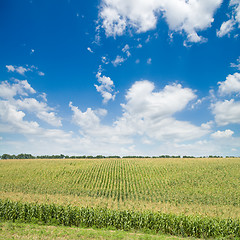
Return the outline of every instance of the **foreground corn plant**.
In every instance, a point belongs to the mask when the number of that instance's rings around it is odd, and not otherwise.
[[[28,222],[41,222],[47,224],[53,224],[69,226],[75,226],[105,228],[112,228],[126,230],[150,230],[156,232],[165,233],[175,235],[199,237],[223,237],[240,238],[240,220],[232,219],[226,219],[210,218],[195,216],[189,216],[169,214],[148,212],[111,210],[110,209],[94,208],[84,208],[68,206],[62,206],[42,204],[14,202],[9,200],[0,200],[0,219],[5,220]]]

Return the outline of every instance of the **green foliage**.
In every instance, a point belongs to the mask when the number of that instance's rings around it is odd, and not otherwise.
[[[84,156],[86,155],[80,156],[71,156],[61,154],[59,155],[48,155],[34,156],[30,154],[21,154],[23,153],[16,155],[4,154],[1,156],[0,157],[2,159],[36,159],[34,158],[41,159],[70,159],[68,158],[77,159],[93,159],[112,158],[129,158],[133,159],[152,158],[181,158],[181,156],[179,155],[170,156],[170,155],[150,156],[122,156],[124,157],[116,156],[109,156],[107,157],[102,155],[90,156]],[[207,157],[206,156],[198,157],[201,158],[224,158],[221,156],[213,156],[211,155]],[[182,158],[197,158],[194,156],[182,156]],[[235,158],[237,157],[231,156],[226,156],[226,158]]]
[[[18,192],[26,194],[55,194],[108,199],[115,201],[147,201],[155,203],[164,203],[175,205],[183,205],[200,204],[206,206],[219,206],[240,207],[240,180],[239,175],[240,163],[239,159],[233,159],[99,159],[77,160],[69,159],[58,161],[52,160],[0,161],[0,187],[1,191],[10,192]]]
[[[228,236],[235,237],[240,237],[240,221],[231,219],[205,218],[197,216],[188,216],[159,213],[130,211],[124,211],[95,208],[83,208],[68,206],[62,206],[42,204],[14,202],[7,200],[0,200],[0,219],[5,220],[28,222],[41,222],[45,224],[50,224],[69,226],[95,227],[98,228],[112,228],[126,230],[147,230],[175,235],[199,237],[224,237]]]
[[[1,157],[1,159],[34,159],[35,157],[30,154],[26,154],[20,153],[22,154],[15,155],[3,154]]]

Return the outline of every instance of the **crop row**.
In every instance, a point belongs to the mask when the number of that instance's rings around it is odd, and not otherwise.
[[[18,192],[26,194],[55,194],[76,196],[83,197],[104,198],[113,201],[143,201],[176,204],[198,204],[212,206],[229,206],[240,207],[239,188],[240,181],[239,174],[240,161],[237,159],[224,160],[226,159],[209,160],[205,159],[205,162],[195,159],[190,160],[178,159],[167,160],[159,159],[121,159],[87,160],[69,160],[56,161],[44,160],[38,161],[34,160],[10,161],[4,161],[0,162],[0,189],[5,192]]]
[[[14,202],[9,200],[0,200],[0,219],[13,221],[34,222],[41,222],[47,224],[53,224],[69,226],[75,226],[105,228],[110,228],[126,230],[147,230],[175,235],[199,237],[225,237],[227,236],[235,239],[240,237],[240,220],[229,219],[207,218],[196,216],[190,216],[167,214],[161,213],[130,211],[125,210],[125,211],[96,208],[84,208],[69,206],[62,206],[42,204]]]

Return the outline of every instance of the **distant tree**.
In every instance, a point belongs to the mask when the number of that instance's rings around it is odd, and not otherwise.
[[[8,154],[3,154],[1,157],[1,159],[12,159],[12,156]]]
[[[36,158],[30,154],[26,154],[20,153],[22,154],[19,154],[15,157],[18,159],[31,159]]]

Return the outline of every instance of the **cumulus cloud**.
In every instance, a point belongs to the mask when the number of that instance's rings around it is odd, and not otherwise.
[[[154,84],[148,81],[138,81],[128,91],[126,95],[126,103],[121,105],[124,111],[123,115],[115,124],[122,129],[123,132],[131,132],[135,134],[145,135],[153,139],[163,141],[173,139],[177,141],[182,140],[190,139],[204,135],[206,131],[200,127],[195,126],[188,122],[176,120],[173,116],[176,112],[182,111],[186,107],[188,103],[196,97],[192,89],[184,88],[179,84],[167,85],[162,91],[154,92],[155,87]]]
[[[229,74],[226,79],[226,80],[222,82],[218,82],[219,86],[219,93],[222,95],[236,93],[240,93],[240,73],[234,73],[233,75]]]
[[[229,14],[228,15],[230,19],[222,23],[222,24],[219,31],[217,31],[217,35],[218,37],[222,37],[226,35],[227,34],[229,35],[237,26],[237,24],[239,29],[240,25],[240,1],[238,0],[230,0],[229,5],[230,11],[231,9],[231,13]]]
[[[24,119],[25,113],[21,111],[25,110],[36,115],[40,119],[54,126],[61,126],[61,120],[56,115],[53,111],[54,109],[50,108],[45,102],[40,102],[33,98],[26,98],[30,94],[35,94],[36,92],[30,85],[27,80],[19,81],[21,80],[16,80],[12,84],[7,81],[3,81],[0,85],[0,100],[3,105],[2,106],[8,106],[11,111],[10,113],[14,113],[17,119]],[[22,96],[21,99],[14,99],[18,96]]]
[[[99,125],[100,121],[100,120],[96,113],[90,108],[87,109],[86,112],[82,112],[82,111],[77,108],[79,107],[73,106],[72,102],[70,102],[69,105],[74,114],[73,115],[73,122],[77,125],[84,128],[84,129],[93,128],[94,128]]]
[[[146,81],[139,81],[134,84],[128,91],[126,96],[127,104],[122,104],[122,107],[129,112],[136,114],[139,112],[145,117],[150,116],[155,118],[160,117],[170,116],[175,113],[184,109],[188,103],[192,100],[196,98],[196,96],[192,90],[188,88],[182,88],[181,84],[166,85],[163,90],[158,92],[154,92],[155,87],[153,83],[149,81],[145,80]]]
[[[212,137],[215,138],[219,139],[223,138],[227,138],[231,137],[234,133],[234,132],[228,129],[224,131],[217,131],[211,134]]]
[[[16,80],[13,82],[3,81],[0,85],[0,133],[12,133],[8,135],[13,137],[14,140],[8,140],[4,139],[1,144],[1,151],[11,153],[20,152],[30,152],[33,154],[40,154],[44,153],[49,154],[58,154],[63,151],[66,152],[70,149],[72,144],[78,145],[82,141],[77,137],[73,137],[73,133],[58,129],[50,129],[42,127],[40,122],[36,121],[40,119],[53,126],[57,126],[58,127],[62,125],[60,118],[56,116],[54,109],[50,107],[44,102],[38,101],[34,98],[27,97],[31,94],[35,94],[36,92],[26,80],[22,81]],[[21,136],[21,141],[15,140],[16,136]],[[42,95],[46,98],[45,94]]]
[[[234,123],[240,124],[240,101],[235,101],[234,99],[230,99],[232,100],[219,101],[211,105],[212,111],[215,116],[215,120],[218,125],[220,126],[224,126],[229,124]]]
[[[19,111],[16,106],[10,103],[9,101],[5,100],[0,100],[0,117],[2,123],[7,124],[7,126],[6,130],[2,129],[0,130],[4,132],[6,131],[23,133],[24,134],[32,134],[36,133],[39,129],[39,125],[37,122],[33,121],[28,121],[24,120],[25,114],[23,111]]]
[[[107,103],[110,100],[115,100],[115,95],[116,97],[117,92],[114,91],[114,87],[115,87],[113,82],[110,77],[102,76],[101,77],[101,72],[98,72],[96,76],[98,81],[101,84],[99,85],[93,85],[95,86],[97,91],[100,92],[103,98],[103,103]]]
[[[57,127],[62,126],[61,119],[55,115],[57,114],[51,110],[54,110],[48,106],[45,102],[40,102],[33,98],[26,98],[22,100],[18,99],[15,103],[18,108],[22,110],[26,110],[31,113],[33,113],[40,119],[44,121],[53,126]]]
[[[9,99],[12,98],[18,94],[24,96],[28,96],[29,92],[31,94],[37,93],[36,92],[30,85],[26,80],[21,81],[16,79],[14,83],[11,84],[7,81],[5,81],[1,82],[0,87],[0,97],[5,99]]]
[[[175,141],[184,141],[202,136],[208,132],[208,130],[201,127],[197,127],[186,121],[179,121],[174,118],[174,114],[184,109],[188,104],[191,101],[196,97],[192,89],[184,88],[179,84],[167,85],[160,91],[154,91],[155,87],[153,83],[148,81],[139,81],[134,84],[128,91],[126,95],[126,103],[121,105],[124,111],[123,115],[115,124],[123,130],[120,131],[141,135],[146,135],[149,139],[153,139],[161,141],[167,141],[171,139]]]
[[[128,139],[129,133],[123,132],[118,128],[114,126],[106,126],[101,123],[101,117],[104,117],[107,113],[107,109],[100,109],[94,110],[89,108],[83,113],[78,107],[74,106],[71,101],[69,105],[73,113],[72,119],[74,123],[80,127],[80,133],[89,144],[101,146],[101,145],[110,149],[110,144],[112,148],[116,148],[116,144],[123,144],[132,143],[131,138]],[[119,150],[121,148],[118,146]]]
[[[125,59],[122,57],[118,55],[115,60],[112,61],[112,64],[116,67],[120,65],[122,64],[120,63],[122,63],[127,59]]]
[[[131,154],[138,152],[139,155],[142,149],[136,149],[134,142],[135,137],[139,138],[144,145],[149,143],[161,145],[165,143],[182,142],[201,137],[209,132],[209,128],[200,126],[196,126],[186,121],[180,121],[174,118],[174,114],[181,111],[196,97],[192,89],[184,88],[179,84],[168,85],[160,91],[154,91],[155,87],[153,83],[148,81],[140,81],[134,83],[131,88],[127,91],[125,98],[125,103],[121,104],[123,113],[112,125],[108,126],[101,123],[101,118],[107,114],[107,111],[99,109],[95,110],[89,108],[84,112],[70,102],[69,106],[73,112],[72,120],[80,128],[79,131],[89,146],[102,146],[100,153],[104,153],[105,149],[114,149],[119,153]]]
[[[107,109],[96,109],[88,108],[84,111],[75,106],[70,101],[69,106],[72,112],[72,122],[79,127],[79,132],[69,132],[59,129],[47,129],[40,126],[40,123],[35,120],[29,120],[29,113],[35,114],[35,116],[44,120],[52,121],[53,125],[58,125],[57,119],[54,109],[49,107],[46,102],[41,102],[27,95],[32,94],[36,91],[26,82],[17,81],[12,84],[8,83],[10,90],[14,93],[2,95],[0,102],[0,132],[8,132],[21,134],[25,137],[26,141],[15,143],[12,149],[16,151],[29,151],[27,146],[31,145],[31,149],[34,149],[33,153],[57,153],[61,152],[65,154],[90,154],[95,155],[99,154],[108,155],[114,154],[123,155],[138,155],[180,154],[184,155],[188,154],[197,155],[217,154],[222,155],[222,152],[229,152],[232,148],[237,149],[240,147],[240,143],[239,139],[233,137],[234,132],[228,129],[224,131],[217,131],[213,133],[208,141],[200,139],[211,132],[213,122],[208,122],[198,126],[186,121],[178,120],[175,114],[186,109],[196,97],[195,92],[189,88],[185,88],[179,84],[170,84],[158,90],[152,82],[146,80],[136,82],[126,91],[125,100],[121,105],[122,109],[122,115],[109,125],[103,125],[102,120],[107,114]],[[231,105],[236,107],[231,112],[237,112],[240,104],[233,101]],[[105,79],[104,82],[111,86],[111,79]],[[5,149],[4,144],[9,147],[4,140],[1,146]],[[228,114],[227,110],[223,109],[224,115]],[[14,83],[21,86],[13,88]],[[235,120],[240,118],[235,115]],[[104,77],[100,73],[98,77]],[[219,109],[215,105],[214,110]],[[234,122],[231,118],[228,122]],[[8,84],[5,81],[1,84]],[[215,140],[219,144],[214,144]],[[225,108],[229,109],[229,105]],[[21,90],[15,90],[21,88]]]
[[[158,0],[140,1],[134,0],[130,1],[126,0],[102,0],[99,13],[99,17],[102,21],[102,26],[105,30],[107,36],[111,36],[116,37],[124,34],[127,28],[130,29],[134,29],[137,33],[146,32],[156,28],[158,18],[163,17],[166,21],[171,31],[182,33],[185,32],[189,41],[194,42],[199,42],[205,39],[198,35],[197,32],[209,28],[214,20],[213,16],[216,10],[220,7],[222,0],[207,0],[202,1],[192,0],[188,1],[176,0],[171,1],[167,0]]]

